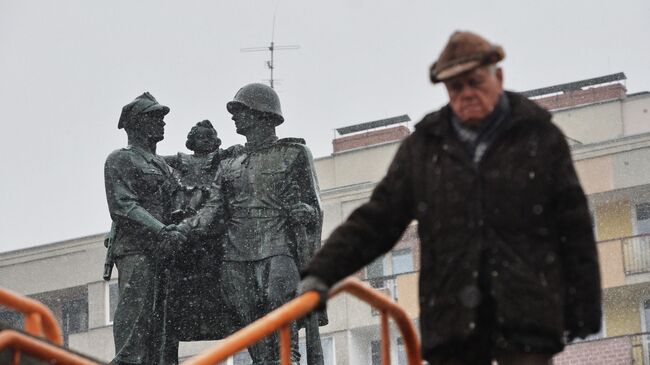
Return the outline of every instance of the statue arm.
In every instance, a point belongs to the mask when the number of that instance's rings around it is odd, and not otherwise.
[[[300,145],[301,149],[292,166],[293,174],[291,181],[294,181],[298,192],[300,196],[300,202],[306,204],[314,210],[310,220],[304,223],[308,225],[319,224],[322,222],[323,215],[319,192],[319,188],[314,166],[312,156],[308,148],[304,145]]]
[[[179,153],[175,155],[162,156],[166,163],[176,170],[179,169],[181,156],[180,158],[180,153]]]
[[[297,201],[300,206],[309,207],[310,213],[302,215],[301,219],[294,218],[294,230],[297,232],[305,232],[296,234],[298,261],[300,268],[309,261],[316,251],[320,246],[323,214],[319,194],[318,184],[313,165],[313,160],[309,151],[305,145],[298,145],[299,151],[291,166],[291,175],[289,180],[292,184],[290,194],[294,194],[298,197]]]
[[[185,219],[177,226],[178,230],[185,234],[195,231],[197,233],[202,233],[211,230],[219,232],[211,232],[217,235],[223,231],[225,226],[224,218],[225,214],[225,202],[221,174],[217,173],[215,179],[210,188],[210,197],[199,211],[193,216]]]

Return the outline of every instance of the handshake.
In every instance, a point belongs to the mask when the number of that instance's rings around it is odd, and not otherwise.
[[[189,227],[181,223],[182,224],[171,224],[164,227],[159,231],[160,244],[160,248],[164,253],[169,254],[173,254],[179,251],[188,240],[188,236],[190,232]]]

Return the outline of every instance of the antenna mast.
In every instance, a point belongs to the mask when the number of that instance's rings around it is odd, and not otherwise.
[[[274,52],[277,50],[293,50],[301,48],[299,45],[283,45],[279,46],[275,45],[274,41],[275,21],[276,17],[274,12],[273,23],[272,36],[270,44],[268,47],[257,47],[243,48],[239,50],[242,52],[251,52],[270,51],[270,60],[267,60],[265,64],[270,71],[270,87],[274,89],[274,71],[275,67],[274,60]]]

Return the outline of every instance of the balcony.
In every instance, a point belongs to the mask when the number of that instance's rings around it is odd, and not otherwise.
[[[418,317],[419,309],[418,295],[417,293],[419,272],[409,272],[384,276],[371,278],[365,280],[374,288],[390,298],[400,305],[414,318]],[[379,314],[373,311],[371,315],[376,316]]]
[[[622,239],[621,241],[623,254],[624,269],[625,275],[632,275],[650,272],[650,235],[641,235]]]
[[[597,246],[599,257],[601,270],[602,284],[604,289],[614,287],[649,282],[650,280],[650,235],[646,234],[634,236],[625,237],[598,242]]]
[[[553,362],[554,365],[587,364],[592,365],[630,364],[628,365],[650,365],[650,359],[648,348],[650,341],[650,333],[645,333],[635,334],[604,338],[595,340],[575,342],[567,346],[563,352],[554,357]]]

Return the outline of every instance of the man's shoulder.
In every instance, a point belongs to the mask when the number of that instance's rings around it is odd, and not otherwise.
[[[108,155],[106,159],[106,163],[124,163],[132,160],[135,155],[134,151],[128,147],[117,149],[113,151]]]
[[[544,124],[551,123],[552,116],[550,112],[538,104],[534,101],[519,93],[510,91],[504,91],[507,97],[509,102],[510,111],[513,118],[520,119],[524,119]]]
[[[311,153],[305,142],[304,138],[290,137],[285,137],[287,138],[282,138],[277,141],[276,142],[273,147],[275,149],[279,152],[297,156],[302,155],[306,155],[311,157]]]
[[[420,137],[429,133],[435,133],[441,129],[448,120],[450,115],[450,108],[448,104],[439,109],[429,113],[424,116],[415,126],[414,134],[412,132],[413,139],[416,139]]]

